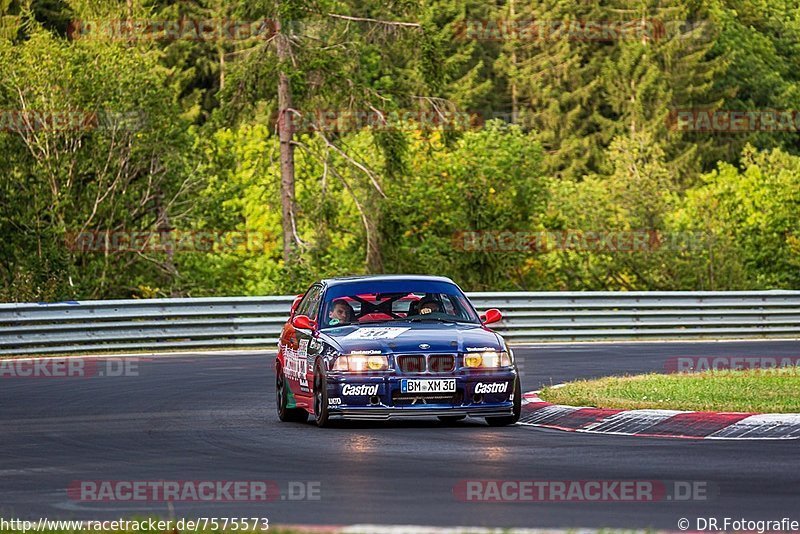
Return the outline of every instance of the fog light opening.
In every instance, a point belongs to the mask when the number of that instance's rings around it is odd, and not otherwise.
[[[473,403],[479,403],[483,402],[483,395],[481,394],[474,394],[473,397]]]
[[[370,397],[370,403],[374,405],[379,404],[380,402],[380,398],[376,395],[374,395]]]

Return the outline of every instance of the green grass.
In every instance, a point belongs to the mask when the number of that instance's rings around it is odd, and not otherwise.
[[[715,370],[692,374],[651,374],[576,381],[559,388],[546,387],[540,394],[542,399],[555,404],[624,409],[674,409],[678,410],[771,413],[800,413],[800,367],[786,367],[777,369],[731,370]]]

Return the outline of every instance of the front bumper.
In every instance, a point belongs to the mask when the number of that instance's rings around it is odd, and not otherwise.
[[[464,408],[456,407],[439,407],[435,406],[391,408],[374,407],[370,406],[364,407],[352,407],[329,410],[329,417],[343,419],[384,420],[395,418],[448,416],[495,417],[509,416],[513,414],[513,407],[510,401],[507,407],[493,406]]]
[[[351,419],[371,419],[384,420],[394,418],[450,416],[493,417],[509,416],[513,414],[513,394],[517,371],[513,368],[497,371],[476,373],[472,372],[449,374],[426,374],[403,375],[391,374],[384,376],[328,375],[328,410],[330,418]],[[432,395],[401,393],[401,383],[402,379],[454,379],[456,383],[456,393]]]

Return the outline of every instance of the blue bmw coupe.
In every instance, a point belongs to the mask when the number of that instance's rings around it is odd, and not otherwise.
[[[490,309],[480,316],[460,288],[448,277],[387,275],[327,279],[315,283],[294,301],[289,318],[282,330],[275,367],[277,412],[281,421],[305,422],[311,414],[319,427],[325,426],[333,419],[386,419],[398,417],[436,417],[445,422],[454,422],[467,417],[481,417],[491,426],[511,425],[519,419],[521,401],[520,380],[513,356],[502,337],[487,326],[503,319],[498,309]]]

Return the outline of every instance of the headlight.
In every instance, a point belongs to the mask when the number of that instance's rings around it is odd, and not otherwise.
[[[512,365],[511,355],[505,351],[486,351],[488,352],[472,353],[465,354],[464,362],[465,366],[471,368],[492,368],[507,367]]]
[[[358,372],[373,371],[383,371],[388,369],[388,357],[384,355],[341,355],[336,360],[333,366],[334,371]]]

